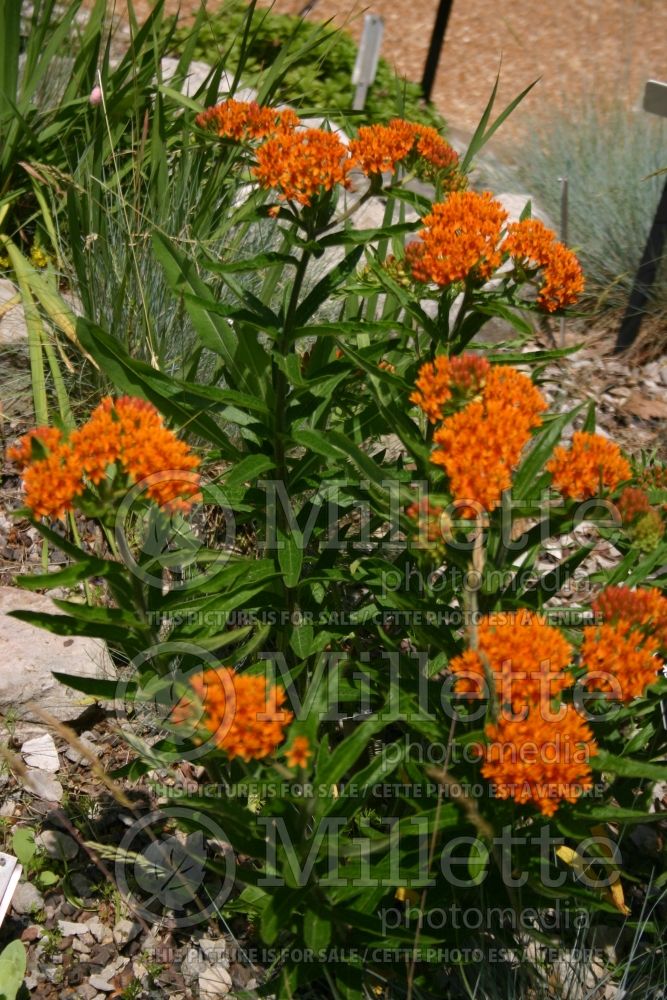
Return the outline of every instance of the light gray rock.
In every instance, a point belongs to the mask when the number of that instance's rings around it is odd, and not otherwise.
[[[508,222],[518,222],[528,202],[531,201],[531,217],[542,221],[545,225],[554,230],[557,228],[546,213],[528,193],[518,193],[504,192],[499,194],[494,195],[495,200],[500,202],[508,213],[509,217]]]
[[[49,802],[61,802],[63,795],[63,786],[53,777],[51,773],[34,768],[27,768],[25,773],[21,778],[21,783],[26,790],[37,797]]]
[[[37,888],[32,884],[28,882],[20,882],[16,888],[12,897],[11,906],[15,913],[21,915],[27,915],[36,910],[39,910],[43,907],[44,901],[43,897]]]
[[[80,750],[71,745],[65,752],[65,757],[72,762],[81,766],[86,767],[92,766],[90,757],[84,755]],[[84,736],[80,736],[78,741],[95,757],[99,756],[99,750],[96,745]]]
[[[58,920],[58,929],[65,937],[80,937],[88,933],[88,926],[84,923],[80,922],[76,922],[60,919],[62,920]]]
[[[0,278],[0,346],[8,347],[22,344],[27,341],[27,328],[19,293],[13,282],[5,278]]]
[[[207,960],[215,964],[229,964],[229,960],[227,956],[227,946],[224,938],[217,939],[201,938],[197,942],[199,948]]]
[[[88,931],[89,931],[98,943],[111,943],[113,940],[112,930],[104,924],[102,922],[97,916],[95,916],[86,921]]]
[[[124,969],[128,964],[130,959],[123,956],[119,956],[110,963],[98,973],[89,977],[89,982],[95,989],[105,993],[117,990],[112,981],[116,975]]]
[[[54,772],[58,771],[60,765],[55,743],[51,735],[47,733],[43,734],[25,741],[21,747],[21,753],[26,764],[31,767],[37,768],[43,771]]]
[[[118,947],[122,947],[138,936],[141,930],[141,926],[138,922],[123,918],[113,927],[113,940]]]
[[[195,60],[188,65],[188,73],[180,90],[186,96],[192,98],[207,80],[212,71],[212,66],[205,62]],[[161,61],[162,80],[164,85],[172,86],[179,60],[171,57],[164,57]],[[229,97],[234,77],[223,71],[219,84],[218,93],[219,100],[223,100]],[[255,101],[257,97],[257,91],[251,88],[243,88],[236,91],[234,99],[240,101]]]
[[[12,709],[20,720],[40,721],[32,706],[42,709],[62,721],[69,721],[78,717],[91,702],[90,698],[66,688],[52,677],[52,671],[74,674],[80,677],[113,677],[115,673],[105,644],[95,639],[58,636],[27,623],[8,617],[8,612],[18,610],[59,613],[48,597],[10,587],[0,587],[0,715]]]
[[[47,830],[39,834],[35,839],[36,844],[43,849],[49,857],[60,860],[72,860],[77,856],[79,848],[75,840],[67,834],[59,831]],[[76,925],[84,927],[83,934],[86,930],[85,925]]]
[[[216,1000],[218,998],[227,996],[231,990],[233,985],[231,977],[227,969],[221,966],[214,966],[200,973],[198,981],[199,989],[199,993],[201,1000]]]

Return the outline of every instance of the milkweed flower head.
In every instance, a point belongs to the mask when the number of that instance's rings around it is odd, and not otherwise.
[[[201,462],[164,424],[161,416],[154,406],[146,401],[131,397],[124,397],[114,400],[107,396],[93,412],[87,422],[65,438],[57,428],[39,428],[26,434],[8,454],[22,469],[26,504],[36,517],[63,517],[85,493],[88,484],[98,485],[113,472],[122,471],[133,483],[146,481],[146,495],[160,505],[171,510],[187,510],[200,495],[199,477],[195,470]],[[34,440],[46,454],[35,454]]]
[[[253,759],[262,759],[270,755],[285,739],[285,729],[292,720],[294,714],[282,707],[286,699],[285,691],[280,685],[268,685],[265,676],[257,675],[239,674],[229,667],[222,666],[204,671],[190,679],[192,694],[185,694],[171,712],[174,725],[190,724],[196,719],[195,742],[201,743],[210,739],[232,759],[238,757],[247,762]],[[296,751],[298,759],[303,759],[305,748],[300,746]]]
[[[357,137],[350,142],[349,149],[352,164],[370,177],[394,172],[399,165],[412,169],[423,179],[448,176],[449,188],[464,185],[464,178],[456,170],[459,160],[457,153],[435,128],[395,118],[386,125],[363,126],[358,130]]]
[[[415,278],[422,282],[445,286],[468,279],[476,283],[481,283],[489,278],[501,263],[500,238],[507,214],[501,204],[493,198],[490,192],[453,191],[445,202],[433,204],[431,212],[423,218],[424,227],[419,233],[420,240],[408,244],[406,255]]]
[[[649,497],[645,490],[641,488],[629,486],[622,491],[617,502],[617,508],[622,521],[623,525],[630,525],[643,515],[652,510]]]
[[[21,437],[18,443],[7,450],[8,459],[18,465],[22,470],[30,464],[34,457],[38,459],[43,457],[43,451],[52,452],[61,444],[63,437],[61,430],[57,427],[41,426],[30,431]]]
[[[605,588],[591,604],[600,622],[585,628],[581,654],[582,663],[591,676],[584,679],[584,684],[591,689],[606,692],[609,697],[617,697],[625,703],[643,695],[646,689],[655,682],[664,664],[659,654],[661,649],[667,653],[667,598],[656,588],[636,590],[621,586]]]
[[[554,232],[537,219],[527,219],[509,225],[501,250],[524,268],[541,272],[542,284],[538,292],[537,303],[548,313],[576,303],[584,288],[583,271],[575,254],[557,240]]]
[[[425,496],[420,502],[409,505],[406,509],[406,515],[415,525],[417,529],[416,537],[413,541],[418,547],[431,548],[440,544],[451,537],[451,521],[444,509],[433,503]]]
[[[263,139],[282,131],[289,131],[299,126],[300,118],[290,109],[278,109],[259,105],[255,102],[244,102],[230,99],[217,105],[207,108],[194,119],[198,126],[219,136],[237,142],[244,142]]]
[[[567,448],[560,446],[555,449],[551,459],[545,467],[552,475],[552,486],[561,494],[572,499],[583,500],[598,496],[601,491],[613,491],[624,481],[630,479],[632,474],[630,465],[617,444],[599,435],[576,431],[573,435],[571,447]]]
[[[286,756],[286,760],[289,767],[303,767],[307,766],[308,760],[312,756],[312,752],[308,738],[304,736],[296,736],[287,751]]]
[[[443,407],[455,397],[464,398],[477,395],[483,389],[490,367],[489,362],[480,356],[472,354],[465,354],[451,358],[440,354],[433,362],[429,362],[420,367],[415,389],[409,398],[425,412],[432,424],[443,419]]]
[[[533,430],[541,424],[541,415],[547,406],[543,396],[527,376],[508,366],[490,366],[480,396],[472,400],[461,410],[447,417],[434,434],[435,449],[430,460],[445,469],[453,496],[461,508],[461,516],[475,516],[479,508],[488,513],[498,505],[503,491],[511,485],[511,475]],[[471,500],[475,505],[465,506]]]
[[[450,661],[450,668],[457,677],[457,690],[479,696],[487,695],[487,669],[490,674],[498,703],[518,710],[526,706],[537,707],[549,702],[574,682],[567,668],[572,659],[572,648],[560,631],[536,613],[525,610],[520,612],[509,612],[487,615],[479,622],[477,630],[477,650],[469,649]]]
[[[482,775],[491,782],[493,794],[498,798],[511,799],[520,804],[531,802],[544,816],[553,816],[562,802],[574,803],[581,795],[592,787],[592,775],[589,760],[598,750],[590,728],[572,706],[568,706],[560,716],[547,721],[537,708],[530,710],[524,719],[501,717],[498,722],[487,725],[485,729],[486,742]]]
[[[351,166],[345,145],[336,134],[320,129],[306,129],[298,131],[281,132],[268,139],[256,151],[257,166],[252,170],[263,187],[277,190],[280,200],[293,200],[304,206],[309,206],[314,198],[338,184],[348,186],[348,174]]]

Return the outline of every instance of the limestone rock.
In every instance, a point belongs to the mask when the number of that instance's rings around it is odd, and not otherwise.
[[[68,721],[77,718],[92,700],[61,685],[52,675],[52,670],[84,677],[113,677],[115,672],[105,644],[99,640],[87,638],[58,636],[34,626],[8,617],[8,612],[22,609],[41,612],[58,613],[48,597],[10,587],[0,587],[0,716],[11,709],[20,720],[41,721],[31,708],[31,703],[62,721]]]

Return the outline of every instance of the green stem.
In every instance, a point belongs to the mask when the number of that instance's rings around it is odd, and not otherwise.
[[[287,488],[288,472],[286,454],[288,378],[283,369],[274,361],[272,371],[274,394],[274,458],[278,480]],[[312,252],[305,248],[298,263],[284,321],[282,332],[277,345],[281,358],[287,357],[294,349],[291,336],[294,326],[300,295]],[[290,622],[296,609],[296,599],[295,588],[285,586],[285,592],[287,609]],[[287,659],[289,649],[287,628],[278,631],[278,646]],[[277,514],[278,527],[285,533],[288,526],[287,516],[283,506],[279,504]],[[308,240],[312,239],[313,233],[309,232],[307,236]]]

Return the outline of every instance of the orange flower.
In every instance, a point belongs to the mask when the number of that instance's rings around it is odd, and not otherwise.
[[[543,283],[539,291],[537,302],[545,311],[552,312],[576,302],[584,288],[584,281],[582,269],[575,255],[561,243],[557,241],[554,233],[538,220],[533,218],[510,224],[501,249],[526,268],[542,269]]]
[[[628,525],[635,521],[643,515],[652,510],[648,495],[643,489],[635,487],[626,487],[620,495],[617,506],[623,525]]]
[[[486,680],[485,665],[491,673],[497,699],[501,705],[507,704],[517,710],[525,706],[546,703],[572,683],[573,677],[566,669],[572,659],[572,649],[559,630],[549,624],[537,614],[526,610],[516,613],[491,614],[483,618],[478,626],[478,650],[469,650],[451,660],[450,669],[461,678],[457,682],[457,690],[481,696],[486,694]]]
[[[453,390],[464,396],[476,395],[484,385],[490,366],[487,360],[474,354],[465,354],[460,356],[449,358],[444,355],[437,356],[434,361],[424,364],[420,369],[416,383],[417,389],[410,395],[410,400],[418,405],[427,415],[432,424],[443,418],[443,406],[452,398]]]
[[[308,739],[304,736],[297,736],[288,750],[286,756],[288,767],[303,767],[307,766],[308,760],[312,755]]]
[[[85,487],[79,458],[68,444],[64,443],[55,446],[46,458],[35,461],[25,468],[23,476],[23,484],[26,505],[36,518],[46,517],[63,519],[66,512],[73,509],[75,498],[83,493]]]
[[[87,482],[99,485],[116,463],[135,482],[145,481],[147,496],[168,509],[187,510],[200,495],[199,476],[194,471],[201,461],[164,424],[161,416],[153,405],[140,399],[125,397],[116,400],[106,397],[93,412],[87,423],[72,433],[65,442],[56,428],[41,428],[24,437],[11,452],[12,457],[24,464],[24,485],[27,505],[36,517],[59,517],[72,508],[74,498],[84,493]],[[48,457],[30,462],[33,437],[38,438],[49,450]]]
[[[358,130],[357,138],[350,142],[349,151],[353,164],[370,176],[394,172],[399,163],[413,166],[420,175],[426,173],[430,176],[446,171],[453,171],[458,164],[458,154],[440,135],[436,129],[396,118],[387,125],[377,125],[362,127]]]
[[[200,743],[212,736],[216,745],[227,753],[230,758],[239,757],[245,761],[264,758],[273,752],[284,739],[284,730],[294,715],[281,707],[286,697],[284,689],[277,685],[268,687],[265,676],[238,674],[231,668],[222,666],[215,669],[208,669],[190,681],[195,697],[184,696],[171,713],[174,724],[189,723],[196,719],[200,732],[193,738]]]
[[[428,543],[441,542],[448,536],[450,523],[441,507],[431,504],[428,498],[423,498],[420,502],[411,504],[406,510],[406,515],[412,520],[416,522],[419,530],[417,544],[422,547],[428,547]]]
[[[195,119],[196,124],[202,128],[215,132],[218,136],[240,142],[265,138],[284,130],[288,131],[298,126],[299,122],[298,115],[289,109],[282,110],[261,106],[255,102],[242,102],[230,99],[199,113]]]
[[[618,445],[598,435],[578,431],[573,434],[572,446],[568,449],[560,446],[555,449],[551,460],[547,463],[546,468],[553,475],[553,487],[565,496],[574,499],[583,500],[599,495],[603,490],[612,491],[623,481],[631,478],[631,468],[628,462],[623,456]]]
[[[350,140],[349,153],[354,165],[358,167],[367,175],[393,173],[398,163],[406,159],[412,150],[414,143],[414,136],[410,133],[402,132],[389,126],[381,125],[359,127],[356,139]]]
[[[31,463],[33,452],[33,441],[40,442],[47,452],[53,451],[62,441],[62,433],[57,427],[42,426],[30,431],[21,438],[17,444],[7,450],[7,456],[10,461],[14,461],[22,469]]]
[[[347,174],[350,168],[346,148],[336,134],[319,129],[307,129],[296,132],[281,132],[273,136],[257,149],[257,165],[253,170],[263,187],[278,189],[280,199],[296,201],[303,205],[309,205],[314,197],[333,188],[337,183],[347,185]]]
[[[544,816],[553,816],[562,801],[572,803],[593,785],[589,758],[597,753],[597,747],[590,729],[572,706],[568,706],[560,719],[542,719],[539,709],[532,709],[524,720],[502,718],[498,723],[488,725],[485,730],[487,741],[482,775],[492,783],[493,794],[498,798],[511,799],[520,804],[532,801]]]
[[[448,417],[433,436],[437,447],[430,458],[435,464],[443,466],[448,476],[451,491],[460,505],[470,500],[489,513],[499,503],[502,492],[510,486],[512,469],[517,465],[533,428],[540,426],[542,413],[547,405],[541,394],[528,377],[508,366],[493,366],[489,370],[481,397],[467,404],[463,410]],[[463,506],[461,516],[475,516],[477,508]]]
[[[626,702],[643,695],[647,687],[654,683],[663,664],[658,654],[660,648],[667,650],[667,599],[656,587],[641,590],[612,586],[601,592],[591,605],[602,622],[584,629],[584,641],[582,645],[582,662],[588,672],[595,672],[600,675],[590,679],[590,687],[616,695],[620,685],[620,700]],[[608,677],[615,678],[616,684],[609,683]]]
[[[410,243],[409,256],[414,278],[423,282],[432,282],[441,286],[469,279],[479,283],[486,280],[501,263],[501,255],[498,248],[502,227],[508,215],[501,204],[493,199],[489,192],[454,191],[444,203],[435,203],[430,214],[423,218],[425,228],[418,233],[423,243],[419,249]]]
[[[410,395],[410,400],[419,406],[427,415],[432,424],[443,418],[442,406],[451,399],[451,380],[450,359],[445,355],[439,355],[434,361],[424,364],[420,369],[416,383],[417,389]]]

